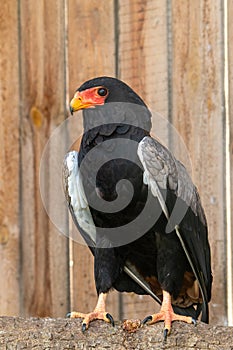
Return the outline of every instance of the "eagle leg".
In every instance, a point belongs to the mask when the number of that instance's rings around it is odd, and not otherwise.
[[[113,327],[114,325],[114,320],[112,316],[108,313],[105,310],[106,300],[107,294],[101,292],[98,298],[97,304],[93,312],[87,313],[88,314],[72,311],[74,312],[69,313],[67,316],[71,318],[83,318],[82,329],[83,333],[89,327],[89,323],[94,320],[103,320],[106,322],[111,323]]]
[[[171,296],[168,292],[164,291],[163,292],[163,301],[161,307],[160,312],[149,316],[145,318],[142,322],[142,324],[148,323],[150,325],[160,321],[164,321],[164,341],[168,337],[166,336],[170,334],[171,330],[171,325],[173,321],[180,321],[185,322],[191,324],[196,324],[196,322],[192,317],[179,315],[174,313],[171,302]]]

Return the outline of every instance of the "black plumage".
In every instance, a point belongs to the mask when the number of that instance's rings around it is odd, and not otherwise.
[[[121,292],[134,292],[138,294],[148,294],[143,282],[162,302],[162,292],[166,290],[171,296],[175,313],[197,317],[202,310],[202,320],[208,323],[208,304],[210,300],[212,279],[210,261],[210,252],[205,215],[196,189],[182,164],[178,162],[166,148],[150,137],[151,115],[142,99],[126,84],[114,78],[100,77],[86,82],[77,90],[77,94],[94,89],[98,93],[98,87],[105,88],[108,93],[103,104],[90,108],[85,108],[83,112],[84,122],[84,131],[79,152],[77,153],[78,169],[74,175],[81,178],[88,213],[78,205],[75,207],[68,181],[71,171],[65,161],[65,190],[70,209],[75,222],[94,255],[95,265],[95,281],[98,294],[107,293],[112,287]],[[146,205],[150,208],[141,222],[132,230],[120,232],[121,226],[126,226],[141,216]],[[117,200],[120,196],[125,206],[119,210],[109,210],[112,202]],[[141,286],[126,273],[125,265],[142,281]],[[94,221],[95,230],[85,226],[89,219]],[[125,179],[132,183],[133,189],[125,184]],[[87,215],[85,221],[79,221],[83,214]],[[196,282],[198,285],[198,293],[194,294]],[[103,200],[101,206],[96,205],[99,199]],[[145,221],[148,226],[144,232]],[[117,236],[117,227],[120,233]]]

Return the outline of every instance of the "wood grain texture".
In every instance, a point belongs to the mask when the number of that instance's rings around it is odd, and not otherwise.
[[[21,128],[21,153],[22,223],[22,290],[23,294],[22,311],[23,315],[52,316],[64,316],[68,309],[68,240],[57,231],[50,221],[43,207],[40,194],[39,179],[40,160],[45,144],[49,137],[51,132],[65,117],[65,70],[64,53],[65,47],[64,0],[38,1],[26,1],[20,2],[21,72],[22,121]],[[49,169],[45,180],[51,189],[54,180],[49,176]],[[48,196],[53,194],[48,191]]]
[[[168,114],[168,55],[167,32],[168,28],[167,17],[167,3],[164,1],[160,2],[151,0],[137,1],[128,1],[119,0],[119,7],[119,77],[133,88],[143,99],[147,104],[153,114],[152,121],[152,133],[158,137],[166,144],[168,140],[168,128],[166,122]],[[128,294],[124,293],[123,300],[123,317],[130,318],[145,317],[158,309],[157,303],[148,296],[140,296],[133,294]]]
[[[73,97],[74,91],[85,81],[94,77],[106,75],[111,76],[115,76],[115,44],[114,37],[115,33],[114,24],[114,0],[105,1],[89,0],[84,1],[78,0],[69,0],[68,5],[68,50],[69,72],[69,89],[70,93],[69,101]],[[88,247],[74,242],[71,247],[72,251],[71,254],[73,258],[71,271],[72,287],[73,286],[71,308],[76,310],[85,312],[90,311],[94,308],[97,300],[94,278],[93,258]],[[118,319],[118,296],[116,292],[111,292],[107,300],[107,310],[112,314],[114,318]],[[81,116],[77,114],[77,127],[74,131],[78,138],[82,132],[82,125]]]
[[[121,79],[125,81],[134,88],[137,93],[144,99],[152,111],[156,111],[166,117],[168,112],[168,101],[167,97],[168,93],[167,84],[168,73],[167,68],[167,7],[165,2],[157,2],[152,0],[142,1],[120,1],[119,2],[119,75]]]
[[[106,2],[102,1],[92,0],[83,1],[79,0],[68,0],[68,51],[69,73],[69,85],[70,97],[74,93],[75,89],[83,82],[94,77],[106,75],[113,76],[115,75],[115,56],[114,5],[114,1],[110,0]]]
[[[226,277],[225,242],[226,238],[225,225],[225,200],[224,187],[225,167],[224,163],[225,141],[225,131],[223,89],[223,47],[222,42],[223,30],[221,0],[188,2],[182,1],[172,1],[172,31],[173,35],[172,66],[173,75],[172,88],[172,121],[182,137],[188,149],[192,163],[192,177],[199,190],[206,213],[209,227],[209,239],[211,244],[213,277],[214,276],[212,301],[210,305],[210,319],[213,324],[224,324],[226,320]]]
[[[11,0],[1,4],[0,11],[0,99],[0,179],[0,286],[0,314],[5,315],[18,315],[20,308],[19,267],[20,262],[19,249],[19,145],[19,91],[18,58],[18,25],[17,0]]]
[[[83,334],[81,330],[81,321],[76,319],[69,320],[60,318],[55,320],[48,318],[28,318],[28,319],[8,317],[0,317],[0,347],[3,349],[33,349],[37,350],[44,349],[48,350],[59,349],[71,349],[75,350],[92,349],[102,350],[106,349],[119,350],[136,350],[134,349],[146,350],[150,349],[157,350],[173,349],[178,350],[190,350],[194,349],[199,350],[209,349],[214,350],[228,350],[232,349],[233,343],[233,335],[231,327],[212,326],[198,322],[197,327],[177,321],[173,323],[171,333],[168,337],[166,342],[163,341],[163,321],[154,325],[141,327],[133,333],[129,333],[123,329],[123,324],[118,322],[114,328],[108,324],[101,321],[96,321],[91,324],[89,329]]]
[[[229,103],[228,114],[229,112],[228,119],[227,131],[229,134],[229,138],[227,147],[226,152],[228,152],[227,157],[229,157],[230,167],[229,172],[226,176],[230,177],[228,185],[229,184],[230,188],[227,186],[226,190],[229,191],[230,195],[229,200],[231,202],[227,203],[230,206],[227,208],[230,214],[228,225],[230,236],[230,241],[227,242],[228,246],[228,264],[231,264],[228,267],[228,272],[230,275],[228,289],[229,296],[228,301],[229,301],[228,310],[230,325],[233,325],[233,276],[232,277],[233,269],[233,216],[232,212],[233,202],[233,22],[231,16],[233,9],[233,0],[228,0],[228,9],[225,9],[227,17],[228,33],[228,38],[224,38],[227,40],[225,44],[227,48],[228,60],[228,73],[229,75],[224,78],[227,80],[229,91],[228,101],[225,102]]]

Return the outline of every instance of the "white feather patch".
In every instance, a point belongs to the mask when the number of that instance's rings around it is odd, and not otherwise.
[[[76,151],[72,151],[67,154],[66,159],[66,164],[68,171],[67,183],[68,193],[70,198],[70,202],[73,209],[74,214],[80,227],[89,235],[94,242],[96,242],[96,230],[86,197],[83,186],[81,177],[78,166],[78,154]]]

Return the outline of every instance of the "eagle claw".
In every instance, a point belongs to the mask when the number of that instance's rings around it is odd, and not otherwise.
[[[106,316],[109,320],[112,326],[113,326],[114,328],[115,324],[114,320],[111,314],[107,313]]]
[[[192,322],[196,328],[197,325],[197,323],[196,319],[192,318]]]
[[[87,327],[86,323],[83,323],[82,326],[82,332],[84,333],[86,331]]]
[[[167,339],[168,333],[169,335],[169,331],[166,327],[163,332],[164,337],[164,341],[168,340]]]
[[[148,316],[142,321],[142,325],[146,324],[147,322],[152,320],[152,316],[150,316],[152,315]]]

